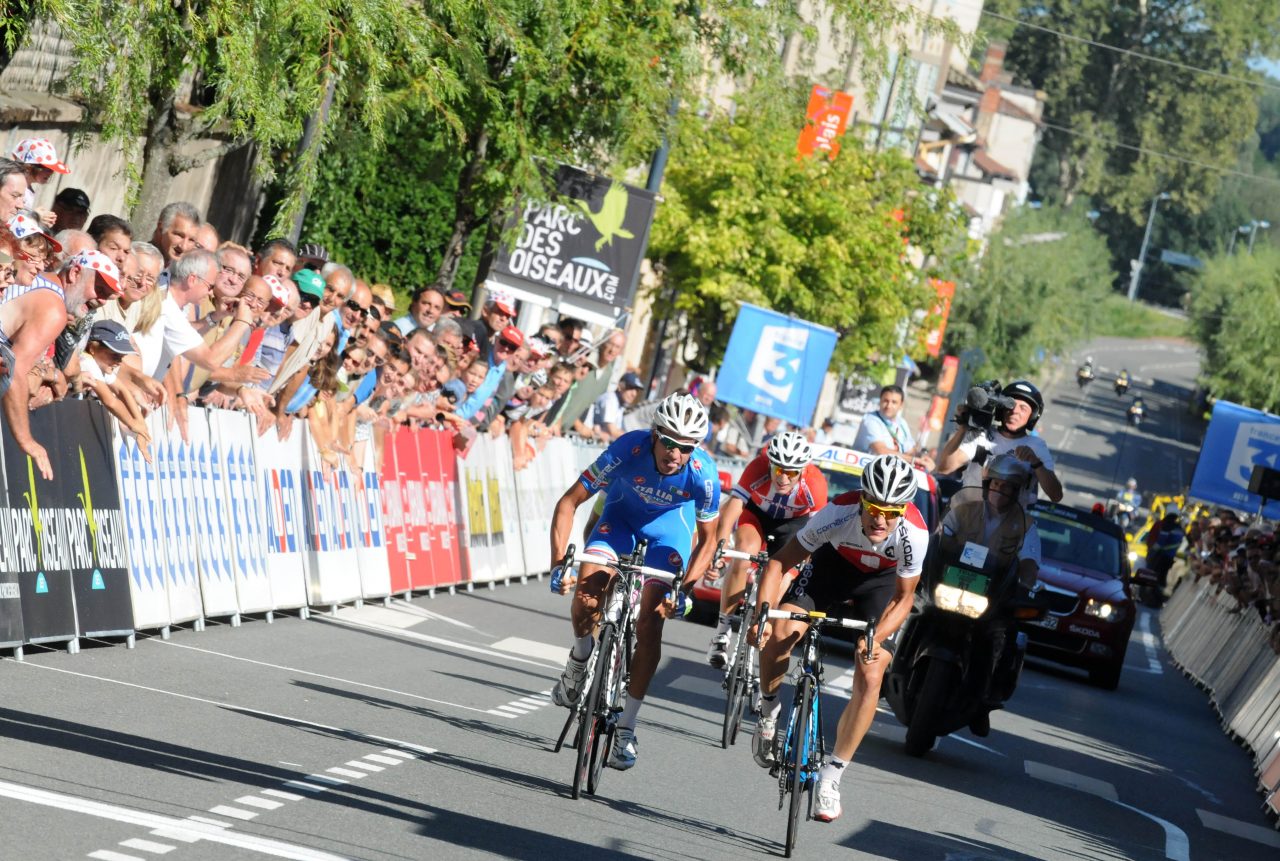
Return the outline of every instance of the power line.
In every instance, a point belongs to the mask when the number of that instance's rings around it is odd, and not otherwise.
[[[1270,84],[1265,81],[1206,69],[1105,43],[1082,37],[1016,18],[990,11],[984,8],[979,11],[981,15],[1050,34],[1071,41],[1096,47],[1186,71],[1258,87],[1280,91],[1280,85]]]
[[[1183,156],[1139,146],[1057,125],[1040,120],[1040,126],[1069,135],[1099,142],[1115,147],[1153,156],[1160,157],[1238,177],[1280,185],[1280,178],[1261,175],[1223,167]]]

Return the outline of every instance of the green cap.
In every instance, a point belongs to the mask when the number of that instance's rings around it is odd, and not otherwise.
[[[292,278],[297,286],[300,293],[309,295],[318,300],[322,298],[326,284],[323,278],[313,270],[304,268],[293,274]]]

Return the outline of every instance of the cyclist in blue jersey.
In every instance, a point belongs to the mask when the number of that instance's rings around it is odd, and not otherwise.
[[[623,771],[633,766],[636,758],[635,720],[660,659],[660,644],[664,620],[689,608],[688,594],[698,576],[708,568],[714,551],[719,502],[719,477],[712,458],[696,447],[706,434],[708,419],[704,406],[688,394],[673,394],[659,403],[651,429],[629,432],[614,441],[562,496],[555,508],[551,531],[552,560],[564,560],[576,509],[597,492],[605,492],[605,507],[586,545],[586,552],[615,559],[632,551],[639,539],[649,542],[644,565],[676,573],[683,569],[689,573],[679,596],[669,595],[667,584],[654,580],[645,583],[627,697],[607,765]],[[558,706],[574,707],[578,701],[594,642],[593,634],[613,572],[606,567],[584,563],[577,578],[557,565],[552,575],[552,590],[566,595],[577,581],[571,612],[574,641],[566,667],[551,696]]]

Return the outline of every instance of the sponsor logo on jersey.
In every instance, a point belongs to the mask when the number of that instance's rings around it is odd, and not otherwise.
[[[641,451],[641,446],[636,446],[632,448],[631,453],[633,455],[638,455]]]
[[[701,463],[698,459],[694,458],[690,462],[692,466],[695,471],[701,471],[702,467]]]
[[[671,565],[678,566],[682,565],[682,558],[678,552],[672,551],[669,556],[668,560]]]
[[[884,551],[884,555],[891,560],[895,558],[896,553],[896,549],[891,545],[886,547]]]
[[[636,476],[633,478],[633,482],[638,485],[643,485],[645,482],[645,478],[642,476]]]
[[[644,499],[647,503],[655,505],[669,505],[675,502],[673,495],[669,492],[659,487],[652,487],[640,484],[633,487],[633,490]]]

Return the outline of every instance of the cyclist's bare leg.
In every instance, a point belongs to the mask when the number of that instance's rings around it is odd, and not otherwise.
[[[734,612],[743,595],[752,563],[745,560],[734,560],[729,567],[729,571],[721,588],[720,613],[724,617]],[[734,533],[735,549],[750,554],[758,553],[763,543],[758,530],[749,526],[740,526]]]
[[[791,652],[807,631],[807,623],[791,620],[773,620],[771,624],[771,636],[761,651],[759,668],[762,694],[766,696],[776,695],[788,667]],[[803,608],[789,604],[783,604],[779,609],[792,612],[804,612]]]
[[[880,695],[881,682],[891,660],[891,653],[883,648],[877,649],[875,659],[869,663],[864,663],[861,658],[862,651],[859,647],[855,661],[855,675],[852,696],[841,715],[837,727],[837,736],[833,751],[834,756],[844,762],[850,761],[873,722]]]
[[[657,668],[661,655],[661,637],[665,621],[657,611],[670,588],[661,582],[650,582],[645,584],[641,597],[641,605],[636,624],[636,643],[631,665],[631,677],[628,693],[631,698],[643,699]]]
[[[612,570],[596,565],[583,564],[571,605],[571,620],[575,637],[581,638],[593,633],[602,612],[602,599],[612,577]]]

